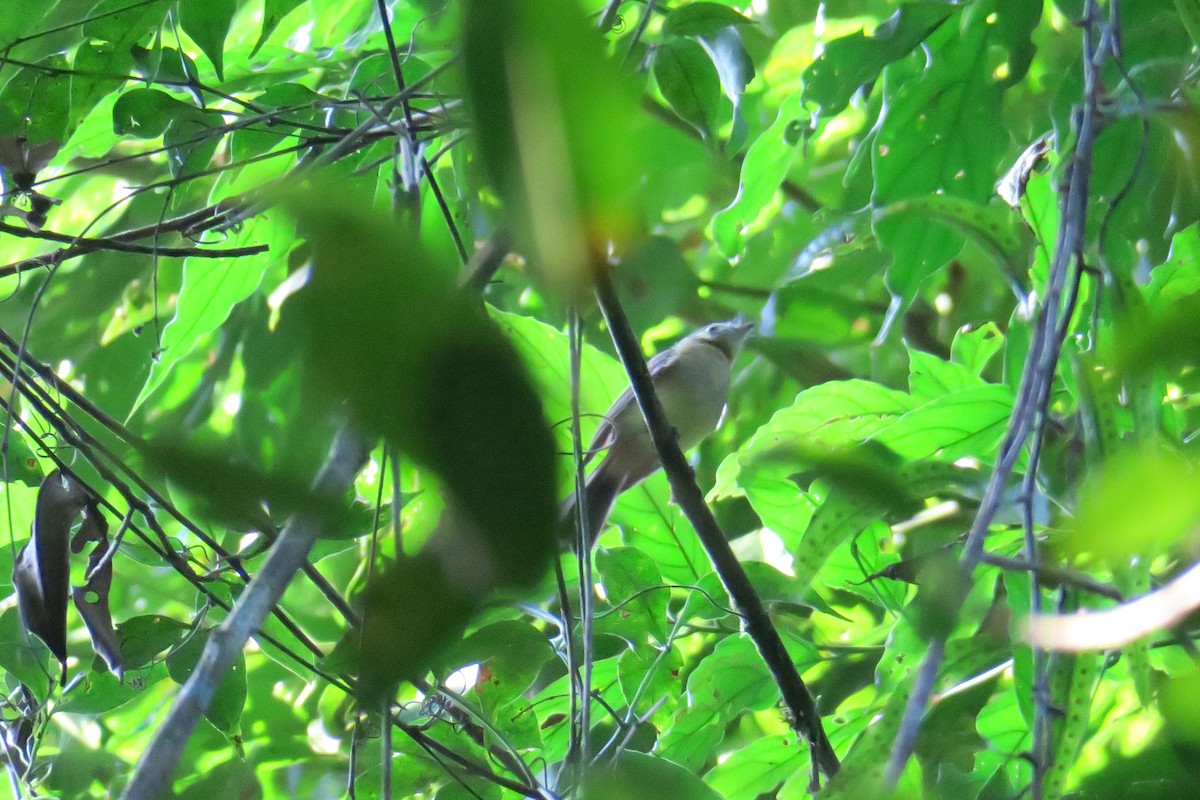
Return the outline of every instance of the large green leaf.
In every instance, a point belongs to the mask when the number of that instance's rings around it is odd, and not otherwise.
[[[269,250],[260,254],[220,260],[193,258],[184,260],[183,282],[176,305],[175,314],[163,331],[160,347],[161,353],[151,366],[151,370],[134,406],[135,410],[161,386],[179,361],[189,355],[202,339],[216,330],[226,321],[235,305],[244,300],[257,289],[265,273],[273,263],[284,255],[289,242],[288,230],[273,211],[248,223],[228,242],[234,246],[268,243]]]
[[[984,0],[965,9],[958,30],[942,29],[930,44],[930,64],[914,75],[908,62],[896,62],[884,71],[885,110],[871,149],[875,182],[872,201],[877,206],[920,195],[945,193],[983,203],[989,196],[998,177],[998,161],[1007,143],[1000,114],[1004,90],[1025,73],[1030,51],[1029,34],[1040,18],[1042,4],[1033,0],[1000,3],[996,0]],[[894,259],[888,273],[888,287],[905,305],[912,300],[924,279],[946,263],[962,246],[961,236],[926,218],[884,218],[875,223],[876,232]],[[1002,67],[993,60],[998,52]]]
[[[876,27],[872,35],[868,36],[862,31],[838,38],[826,44],[819,55],[803,74],[804,98],[817,104],[823,116],[832,116],[842,111],[859,88],[874,80],[886,65],[905,56],[941,26],[959,9],[946,2],[910,2],[904,4],[888,19]]]
[[[636,95],[617,67],[603,52],[602,42],[575,0],[472,0],[465,7],[462,43],[467,99],[478,132],[481,159],[493,185],[505,201],[507,214],[538,258],[540,266],[570,286],[584,282],[591,265],[594,248],[611,239],[623,241],[631,231],[640,163],[633,129]]]
[[[229,31],[233,16],[237,10],[237,0],[181,0],[178,7],[180,26],[199,46],[212,63],[219,80],[224,80],[224,44]]]
[[[444,607],[416,593],[411,564],[403,561],[377,579],[371,588],[364,642],[367,693],[379,692],[399,677],[414,678],[440,644],[449,640],[471,609],[494,586],[527,586],[540,578],[557,548],[555,447],[539,400],[515,349],[472,297],[466,296],[396,224],[338,199],[339,190],[297,192],[288,202],[312,251],[312,273],[308,286],[290,302],[303,303],[305,339],[302,357],[309,400],[334,413],[347,413],[361,432],[382,437],[442,480],[450,507],[427,552],[447,565],[421,578],[426,590],[444,596]],[[390,620],[408,616],[407,631],[399,631]]]
[[[705,140],[711,141],[716,134],[721,96],[721,80],[712,61],[703,47],[691,39],[677,39],[665,43],[655,51],[653,66],[655,80],[659,90],[675,112],[701,134]]]

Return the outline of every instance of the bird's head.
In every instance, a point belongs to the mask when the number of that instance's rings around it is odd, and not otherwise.
[[[695,332],[689,337],[698,342],[709,344],[724,352],[731,360],[736,356],[754,327],[753,323],[747,321],[740,315],[733,319],[709,324]]]

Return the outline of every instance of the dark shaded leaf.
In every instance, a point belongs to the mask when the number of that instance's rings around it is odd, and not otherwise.
[[[313,399],[331,409],[345,408],[365,431],[379,435],[439,475],[474,542],[477,558],[490,560],[477,566],[499,585],[520,586],[539,579],[556,547],[556,485],[554,444],[538,398],[514,349],[473,300],[458,291],[449,278],[449,270],[421,250],[392,221],[361,212],[330,186],[321,196],[314,192],[297,195],[290,204],[313,250],[312,279],[303,291],[307,304],[306,380]]]
[[[88,491],[80,484],[56,470],[43,480],[38,493],[36,515],[31,538],[18,555],[14,568],[14,581],[22,620],[27,630],[42,639],[63,665],[65,681],[66,643],[66,613],[70,578],[69,547],[71,527],[88,502]]]
[[[311,480],[299,475],[266,473],[248,465],[232,450],[187,445],[172,441],[156,441],[143,444],[142,451],[147,461],[202,501],[205,513],[237,530],[274,530],[273,520],[284,520],[290,513],[299,513],[318,521],[332,534],[344,530],[347,514],[346,498],[317,494],[310,486]]]
[[[120,643],[113,625],[109,604],[109,597],[112,585],[113,571],[111,557],[106,558],[109,554],[108,526],[96,502],[90,502],[85,509],[83,523],[71,543],[72,553],[79,553],[88,542],[96,542],[88,558],[87,576],[90,576],[85,586],[72,588],[72,599],[88,630],[93,648],[119,680],[123,677]]]
[[[365,704],[377,703],[390,694],[398,681],[422,678],[428,669],[462,633],[481,600],[473,587],[461,584],[464,576],[446,574],[442,563],[434,555],[422,554],[391,566],[369,585],[365,595],[362,628],[353,630],[341,640],[329,659],[333,663],[348,659],[358,665],[359,694]]]
[[[1150,319],[1140,319],[1139,315],[1129,314],[1127,319],[1120,320],[1117,338],[1117,371],[1127,375],[1137,375],[1151,372],[1155,366],[1166,366],[1174,368],[1195,367],[1200,360],[1200,293],[1177,298]]]
[[[718,124],[717,117],[721,95],[721,80],[709,55],[701,45],[691,39],[676,39],[668,42],[656,49],[653,62],[653,73],[660,91],[675,113],[699,131],[706,140],[711,141],[715,135]]]

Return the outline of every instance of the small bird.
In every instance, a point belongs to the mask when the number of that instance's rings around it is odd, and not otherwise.
[[[654,356],[648,364],[653,383],[668,420],[677,430],[680,447],[685,451],[695,446],[717,427],[725,408],[732,363],[754,325],[739,319],[712,323],[692,333],[670,348]],[[589,545],[595,542],[619,494],[631,488],[661,468],[660,461],[642,414],[631,389],[626,389],[610,407],[587,452],[585,463],[598,452],[606,452],[600,466],[586,477],[585,485]],[[573,493],[563,504],[562,518],[565,529],[574,530],[576,498]]]

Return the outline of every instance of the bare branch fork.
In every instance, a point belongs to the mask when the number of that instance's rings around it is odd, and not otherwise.
[[[668,421],[653,387],[649,371],[633,331],[613,287],[607,266],[600,264],[595,272],[596,292],[599,304],[651,435],[675,499],[695,529],[729,596],[734,610],[742,617],[744,629],[754,643],[779,689],[783,701],[791,717],[791,726],[807,740],[812,757],[814,790],[819,770],[829,776],[836,774],[840,765],[836,754],[823,729],[814,699],[790,658],[762,603],[709,508],[678,443],[676,433]]]
[[[1082,34],[1083,103],[1074,116],[1076,146],[1067,165],[1060,203],[1061,215],[1054,255],[1047,281],[1045,296],[1035,326],[1010,424],[1001,445],[1000,454],[971,527],[958,568],[962,579],[956,583],[962,600],[971,586],[971,575],[982,558],[985,535],[1000,506],[1002,495],[1024,445],[1044,415],[1066,328],[1059,321],[1069,319],[1074,309],[1074,292],[1065,296],[1070,265],[1081,266],[1094,143],[1098,132],[1099,85],[1096,72],[1102,55],[1096,29],[1101,22],[1096,0],[1086,0],[1081,24]],[[887,767],[886,782],[894,787],[913,750],[922,717],[928,704],[945,651],[948,633],[942,632],[931,638],[925,657],[919,666]],[[1036,457],[1031,457],[1027,468],[1031,473],[1037,470]]]

